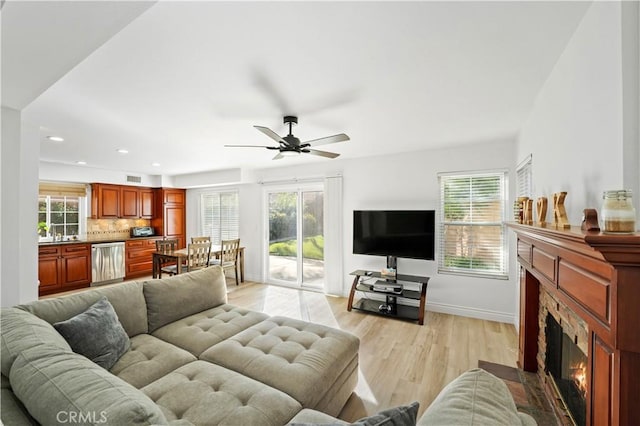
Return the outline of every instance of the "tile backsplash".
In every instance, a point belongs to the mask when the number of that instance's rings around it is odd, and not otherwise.
[[[140,226],[150,226],[150,220],[146,219],[89,219],[87,221],[87,241],[111,240],[116,239],[125,239],[130,237],[130,228]]]

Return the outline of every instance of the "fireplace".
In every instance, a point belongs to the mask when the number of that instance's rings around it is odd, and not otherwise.
[[[587,356],[579,347],[575,341],[564,332],[562,327],[549,312],[546,318],[545,336],[546,340],[545,372],[552,377],[556,389],[571,417],[577,426],[586,426],[586,399],[587,383],[586,379],[587,361]]]
[[[521,267],[520,282],[520,308],[518,365],[526,371],[537,373],[551,402],[564,399],[566,404],[553,404],[560,422],[567,425],[606,426],[640,425],[640,379],[640,334],[636,331],[640,318],[640,234],[614,235],[581,230],[578,226],[567,230],[544,226],[532,226],[509,223],[517,235],[517,257]]]

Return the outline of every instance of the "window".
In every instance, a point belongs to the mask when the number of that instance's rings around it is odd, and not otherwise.
[[[38,232],[40,237],[54,236],[69,237],[80,235],[81,231],[81,209],[83,197],[71,196],[63,196],[39,195],[38,222]]]
[[[231,192],[212,192],[201,194],[201,205],[202,209],[201,216],[201,231],[203,236],[210,236],[213,244],[221,244],[221,240],[234,239],[239,238],[239,210],[238,191]]]
[[[507,196],[505,171],[490,172],[443,174],[439,174],[440,190],[440,233],[439,272],[507,279],[507,239],[505,225],[504,226]]]
[[[516,189],[516,197],[526,197],[533,198],[532,193],[533,190],[532,185],[532,155],[530,154],[527,158],[518,165],[516,169],[516,180],[517,184]]]

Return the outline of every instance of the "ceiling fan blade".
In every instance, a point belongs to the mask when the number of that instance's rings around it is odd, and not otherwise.
[[[224,147],[258,147],[270,149],[279,149],[279,147],[266,146],[262,145],[224,145]]]
[[[287,143],[279,135],[270,129],[266,127],[260,126],[254,126],[254,129],[255,128],[269,137],[276,141],[280,143]]]
[[[282,153],[278,153],[277,155],[272,158],[272,160],[276,160],[284,158],[284,154],[283,156]]]
[[[310,150],[305,150],[304,152],[314,155],[321,156],[326,158],[330,158],[332,159],[337,157],[341,154],[330,152],[317,150],[313,149],[308,149]]]
[[[289,114],[292,110],[291,106],[283,94],[283,92],[275,82],[272,76],[268,74],[268,72],[261,67],[254,67],[252,70],[252,81],[254,85],[266,95],[270,102],[274,104],[283,115]]]
[[[346,141],[350,140],[349,136],[343,133],[335,135],[312,140],[304,142],[303,145],[312,146],[317,146]]]

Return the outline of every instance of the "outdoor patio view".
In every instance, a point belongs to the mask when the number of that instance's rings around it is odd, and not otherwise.
[[[269,275],[271,279],[285,281],[294,284],[319,287],[323,285],[324,277],[324,247],[323,224],[323,191],[297,191],[295,192],[279,192],[269,194]],[[301,256],[297,255],[300,246]],[[301,225],[301,232],[297,229]]]

